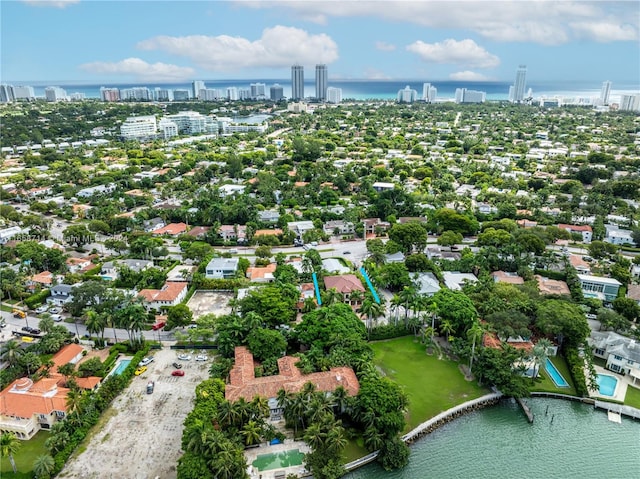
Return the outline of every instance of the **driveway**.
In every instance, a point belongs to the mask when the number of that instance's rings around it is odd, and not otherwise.
[[[111,408],[104,413],[104,417],[109,417],[108,421],[93,435],[84,451],[70,460],[58,477],[83,478],[173,479],[177,477],[176,468],[177,461],[181,455],[181,442],[184,418],[192,410],[196,386],[209,376],[208,372],[211,362],[177,361],[177,352],[169,349],[163,349],[153,353],[155,360],[148,366],[148,370],[139,377],[134,377],[130,385],[114,402]],[[173,361],[182,364],[186,376],[176,377],[171,375]],[[146,395],[146,386],[149,381],[155,381],[154,393]]]

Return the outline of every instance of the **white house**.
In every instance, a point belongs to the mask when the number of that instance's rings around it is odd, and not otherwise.
[[[155,309],[159,311],[161,309],[177,305],[186,297],[188,290],[188,284],[185,282],[166,282],[164,286],[160,289],[144,289],[139,292],[138,296],[144,300],[144,303],[147,310]]]
[[[587,225],[576,225],[562,224],[558,224],[558,228],[565,230],[571,233],[579,233],[582,235],[582,239],[583,243],[590,243],[592,240],[592,230],[591,226]]]
[[[84,198],[88,198],[97,195],[107,195],[112,193],[116,190],[117,186],[115,183],[110,183],[106,185],[99,185],[92,187],[82,189],[77,192],[76,196]]]
[[[473,283],[477,282],[477,278],[474,274],[470,273],[464,273],[446,271],[442,273],[444,282],[446,287],[454,291],[458,291],[461,290],[463,285],[467,282]]]
[[[630,230],[620,228],[616,225],[610,224],[605,225],[606,232],[606,236],[603,241],[616,245],[629,244],[635,244]]]
[[[51,295],[47,298],[47,302],[53,304],[57,306],[62,306],[72,301],[73,299],[73,286],[65,284],[59,284],[52,287],[50,291]]]
[[[239,258],[214,258],[206,265],[205,277],[208,279],[230,279],[235,277],[238,268]]]
[[[594,356],[605,359],[606,361],[606,368],[618,373],[629,375],[633,378],[634,384],[640,377],[640,345],[634,340],[621,335],[612,331],[603,332],[597,331],[593,331],[588,341],[593,349]]]

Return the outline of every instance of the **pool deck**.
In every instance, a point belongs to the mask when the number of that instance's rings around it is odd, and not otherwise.
[[[273,445],[269,445],[265,443],[261,444],[260,447],[248,449],[243,452],[249,466],[248,472],[252,479],[274,479],[276,473],[285,473],[285,476],[289,474],[294,474],[301,475],[306,472],[304,464],[283,468],[260,471],[256,470],[252,465],[259,455],[273,453],[277,453],[294,449],[298,449],[302,453],[308,453],[312,451],[307,444],[302,441],[296,441],[292,439],[285,439],[283,443]]]
[[[608,375],[615,377],[618,381],[613,396],[608,396],[600,394],[598,391],[590,391],[590,397],[598,399],[606,399],[619,401],[624,402],[627,390],[628,385],[631,383],[631,379],[629,377],[620,375],[612,371],[606,369],[600,366],[594,365],[597,374],[601,374]]]

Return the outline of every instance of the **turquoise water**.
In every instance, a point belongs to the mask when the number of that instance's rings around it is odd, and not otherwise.
[[[605,411],[594,410],[592,406],[568,401],[538,398],[526,400],[535,416],[533,424],[529,424],[519,407],[512,401],[506,400],[497,406],[475,412],[457,419],[416,442],[412,447],[408,466],[399,471],[386,472],[376,464],[371,464],[346,475],[345,479],[550,479],[629,479],[640,476],[640,422],[623,417],[621,424],[610,422]]]
[[[617,379],[613,376],[605,374],[597,374],[597,382],[600,394],[607,396],[613,396],[617,385]]]
[[[547,373],[548,373],[557,387],[569,387],[568,383],[560,373],[550,359],[546,358],[545,369]]]
[[[318,306],[322,306],[322,301],[318,283],[316,274],[315,271],[312,275],[313,282]]]
[[[364,267],[362,267],[360,271],[364,278],[369,288],[376,303],[380,304],[380,299],[373,285],[370,280],[368,275]]]
[[[129,359],[124,359],[119,362],[115,370],[114,369],[114,374],[121,375],[130,363],[132,361]]]

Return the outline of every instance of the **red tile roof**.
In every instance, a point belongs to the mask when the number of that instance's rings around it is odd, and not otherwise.
[[[175,301],[180,294],[188,285],[184,282],[166,282],[162,289],[144,289],[139,292],[138,296],[143,297],[145,301],[149,302],[158,301]]]
[[[366,291],[360,280],[354,274],[344,274],[346,275],[334,276],[328,276],[324,278],[325,288],[327,289],[334,289],[343,294],[355,291]]]
[[[538,283],[538,287],[540,294],[547,295],[555,294],[556,295],[570,295],[570,291],[567,284],[563,281],[550,279],[539,275],[534,275]]]
[[[249,401],[258,396],[268,398],[275,398],[280,389],[294,393],[300,391],[307,382],[313,383],[318,390],[327,392],[335,390],[338,386],[342,386],[351,397],[359,392],[359,383],[352,369],[345,367],[332,368],[328,371],[303,375],[296,365],[298,358],[287,356],[278,359],[279,375],[255,378],[253,354],[244,346],[235,348],[235,364],[230,373],[230,382],[225,389],[225,398],[231,402],[243,398]]]
[[[184,223],[172,223],[156,230],[152,231],[152,234],[157,235],[161,235],[165,234],[172,235],[177,235],[186,232],[188,226]]]
[[[576,225],[562,224],[558,224],[558,228],[567,230],[572,231],[581,232],[585,231],[592,232],[592,230],[591,226],[587,225]]]

